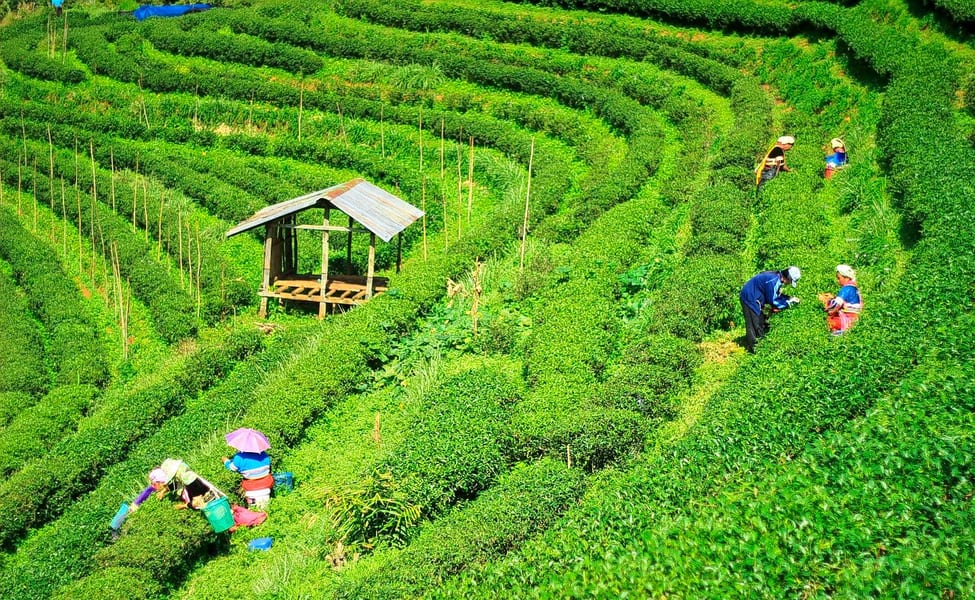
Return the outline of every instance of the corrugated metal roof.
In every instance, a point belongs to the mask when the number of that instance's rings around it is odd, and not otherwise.
[[[362,179],[354,179],[345,183],[311,193],[264,208],[226,232],[226,238],[312,207],[323,207],[328,203],[340,210],[371,232],[387,242],[423,215],[422,211],[383,189]]]

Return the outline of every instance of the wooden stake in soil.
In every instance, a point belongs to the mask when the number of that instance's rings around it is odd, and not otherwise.
[[[66,205],[66,194],[65,181],[63,175],[60,177],[61,189],[61,203],[62,213],[63,235],[63,247],[62,254],[67,258],[67,228]]]
[[[336,106],[338,115],[339,116],[341,136],[345,144],[348,145],[348,140],[345,126],[344,121],[344,117],[340,106],[337,102]]]
[[[449,249],[449,237],[446,190],[445,179],[445,145],[444,141],[445,125],[444,119],[442,116],[441,124],[439,154],[440,162],[440,186],[442,205],[443,234],[444,236],[445,250]]]
[[[302,136],[302,126],[303,104],[303,99],[304,83],[303,78],[300,82],[299,101],[299,108],[297,124],[297,138],[300,143]]]
[[[110,190],[112,211],[116,213],[116,198],[115,183],[116,173],[114,163],[114,156],[113,147],[110,147],[110,163],[111,167]]]
[[[475,266],[472,275],[473,290],[472,291],[472,302],[470,312],[472,323],[472,335],[476,338],[478,334],[479,308],[479,302],[483,290],[481,282],[481,276],[482,264],[479,259],[475,259]]]
[[[53,185],[54,181],[53,154],[53,145],[50,126],[49,124],[47,127],[47,132],[49,144],[49,182],[50,204],[51,210],[54,211],[54,189]]]
[[[33,218],[33,229],[35,233],[37,232],[38,210],[39,209],[37,195],[37,165],[36,154],[35,156],[33,166],[32,189],[33,207],[34,205]]]
[[[520,251],[519,271],[523,271],[524,267],[524,261],[528,231],[529,215],[531,178],[533,162],[534,148],[534,137],[532,137],[531,142],[530,155],[529,159],[525,206],[522,227],[522,237]]]
[[[457,179],[457,239],[459,240],[462,234],[463,194],[462,161],[462,157],[463,153],[460,139],[459,137],[456,145],[457,157],[456,165],[457,171],[456,175]]]
[[[421,180],[421,212],[423,213],[422,222],[422,255],[425,262],[427,258],[427,214],[425,204],[425,180],[423,161],[423,133],[422,106],[419,110],[419,134],[418,138],[419,160],[419,173]]]
[[[202,293],[201,279],[202,265],[202,253],[199,229],[199,224],[195,223],[195,232],[197,252],[196,273],[196,285],[197,307],[196,317],[199,321],[201,315]]]
[[[142,182],[143,186],[143,223],[145,234],[145,238],[147,242],[150,240],[149,230],[150,224],[148,220],[148,186],[147,179],[143,178]]]
[[[468,187],[467,218],[468,224],[470,224],[472,209],[473,185],[474,157],[474,140],[473,136],[469,136],[468,176],[467,183]]]
[[[180,280],[181,286],[184,285],[183,270],[183,260],[182,227],[182,221],[181,217],[182,213],[181,208],[177,214],[178,245],[179,247],[179,264]]]
[[[160,198],[159,213],[157,223],[157,260],[161,260],[162,240],[162,222],[165,197],[165,192],[163,192]]]

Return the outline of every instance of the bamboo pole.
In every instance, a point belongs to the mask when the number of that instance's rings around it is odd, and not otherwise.
[[[111,201],[112,211],[116,213],[116,195],[115,184],[116,172],[114,162],[114,154],[113,147],[110,147],[110,160],[111,170],[110,187]]]
[[[202,302],[202,288],[201,283],[202,261],[202,253],[199,229],[199,223],[194,224],[197,249],[197,260],[196,285],[197,305],[196,318],[199,320],[201,316]]]
[[[33,165],[32,188],[33,208],[34,206],[33,217],[33,229],[36,234],[38,224],[38,208],[39,210],[37,195],[37,162],[35,154]]]
[[[524,261],[528,231],[530,199],[531,178],[534,149],[534,137],[532,137],[531,142],[530,154],[528,168],[528,174],[525,205],[522,227],[522,237],[520,249],[520,255],[519,270],[523,272],[524,266]]]
[[[468,181],[467,179],[468,188],[467,215],[468,224],[470,224],[472,209],[473,190],[474,154],[474,139],[472,135],[469,138],[468,175]]]
[[[158,219],[157,222],[157,260],[161,260],[162,242],[162,222],[165,197],[165,190],[161,195],[160,199]]]
[[[47,125],[47,132],[49,144],[49,181],[50,205],[52,212],[54,209],[54,189],[53,185],[54,179],[53,154],[53,144],[50,125]]]
[[[340,128],[341,136],[345,144],[348,145],[348,139],[344,121],[344,116],[340,104],[336,103],[337,112],[339,117],[340,124]]]
[[[443,117],[441,117],[440,140],[439,148],[440,170],[440,186],[442,206],[442,211],[444,244],[445,252],[449,247],[449,242],[447,204],[445,177],[445,142],[444,138],[445,128],[445,122]]]
[[[192,241],[193,243],[191,224],[187,222],[186,232],[187,236],[187,266],[188,284],[190,288],[194,288],[194,273],[193,256]]]
[[[64,63],[66,59],[66,50],[68,35],[68,24],[67,11],[64,11],[64,23],[62,41],[62,63]]]
[[[65,181],[63,175],[60,177],[61,189],[61,203],[62,213],[63,235],[63,247],[62,254],[67,258],[67,228],[66,205],[66,196]]]
[[[18,153],[18,177],[17,200],[17,212],[18,216],[22,215],[22,206],[21,208],[22,200],[22,167],[20,157]]]
[[[78,228],[78,253],[79,263],[78,268],[79,272],[84,272],[82,259],[83,253],[82,241],[83,237],[83,230],[82,226],[83,220],[83,216],[81,210],[81,202],[79,184],[76,176],[74,188],[76,195],[76,201]]]
[[[427,258],[427,216],[425,204],[426,190],[425,184],[426,180],[423,170],[423,133],[422,106],[419,110],[419,133],[418,137],[419,157],[419,173],[421,180],[421,210],[423,214],[422,221],[422,255],[425,262]]]
[[[463,194],[462,161],[463,152],[459,137],[456,145],[457,157],[456,165],[457,171],[456,175],[457,179],[457,239],[459,240],[462,234]]]
[[[180,281],[182,287],[184,285],[183,268],[183,251],[182,228],[182,212],[180,208],[177,212],[178,247],[179,245],[178,257],[179,263]]]
[[[151,239],[149,233],[149,229],[150,225],[148,211],[148,195],[149,197],[147,178],[142,178],[143,192],[143,223],[145,234],[145,238],[147,242]]]
[[[302,136],[302,127],[303,105],[303,99],[304,83],[303,76],[300,82],[299,104],[299,108],[297,124],[298,129],[297,134],[297,138],[300,143]]]

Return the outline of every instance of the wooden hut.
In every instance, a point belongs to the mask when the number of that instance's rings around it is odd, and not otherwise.
[[[225,233],[229,237],[265,225],[263,276],[259,293],[261,297],[260,316],[266,317],[269,298],[319,303],[319,319],[324,316],[329,305],[358,305],[387,289],[387,278],[374,276],[376,236],[388,243],[394,236],[401,236],[403,230],[423,215],[422,211],[379,187],[362,179],[354,179],[345,183],[311,193],[264,208]],[[321,231],[321,270],[317,273],[298,273],[298,230]],[[367,269],[365,276],[351,274],[353,233],[370,233]],[[329,272],[330,237],[331,233],[346,234],[346,272],[339,274]],[[324,210],[322,225],[297,224],[295,216],[300,212],[316,208]],[[347,224],[332,224],[333,210],[341,211],[347,218]],[[396,269],[400,268],[400,254],[398,250]]]

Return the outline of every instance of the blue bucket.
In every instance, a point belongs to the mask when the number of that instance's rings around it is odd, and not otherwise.
[[[111,529],[116,530],[120,529],[127,517],[129,512],[129,506],[126,502],[122,502],[120,507],[112,519],[110,525]]]
[[[283,495],[293,490],[293,472],[282,472],[273,474],[274,484],[274,490],[276,495]]]
[[[259,550],[265,551],[271,548],[273,544],[273,539],[270,537],[263,537],[259,538],[256,538],[250,541],[248,545],[248,549],[252,551]]]
[[[232,510],[228,500],[224,495],[207,503],[202,509],[202,511],[209,522],[214,532],[218,533],[229,530],[235,523]]]

